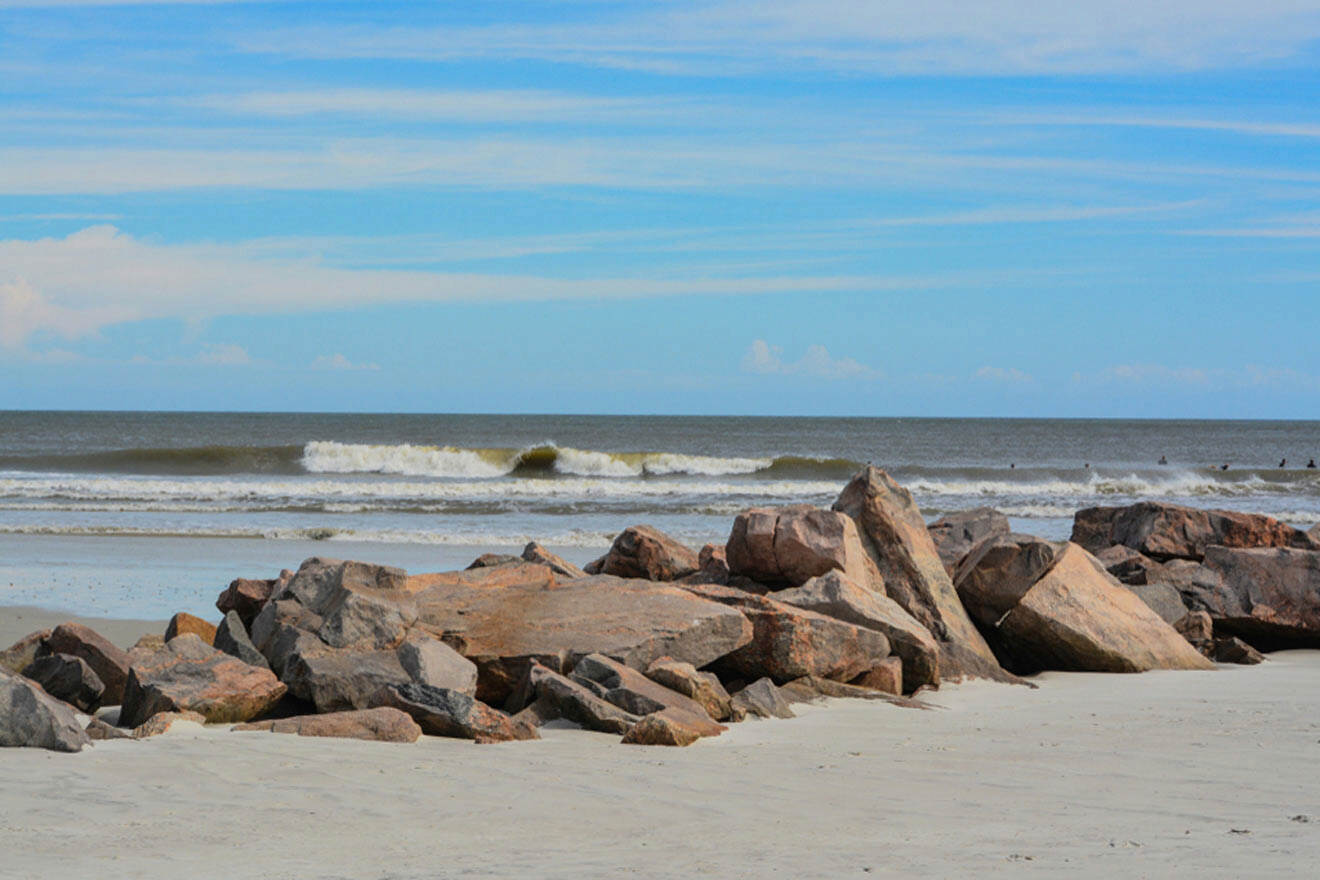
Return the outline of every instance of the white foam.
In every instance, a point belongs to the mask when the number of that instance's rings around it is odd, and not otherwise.
[[[329,441],[313,441],[305,444],[302,465],[309,473],[366,473],[465,478],[503,476],[512,470],[516,462],[513,457],[502,463],[492,462],[474,450],[451,447],[419,446],[409,444],[395,445],[344,444]]]

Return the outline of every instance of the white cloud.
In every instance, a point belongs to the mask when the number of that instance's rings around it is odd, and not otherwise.
[[[350,371],[377,371],[381,369],[378,364],[372,362],[354,363],[341,353],[336,353],[330,356],[322,355],[314,359],[311,365],[312,369],[319,370]]]
[[[206,344],[197,358],[198,362],[203,364],[227,366],[237,366],[248,365],[252,364],[252,359],[246,349],[238,345],[232,344]]]
[[[979,379],[1006,385],[1019,385],[1035,383],[1035,379],[1032,375],[1015,368],[1006,368],[986,365],[980,368],[975,372],[974,376]]]
[[[798,375],[832,380],[849,379],[878,379],[884,377],[881,372],[850,358],[834,358],[822,344],[809,345],[801,359],[790,362],[783,361],[783,347],[772,346],[764,340],[758,339],[752,342],[742,360],[742,369],[746,372],[767,375]]]
[[[33,334],[47,332],[69,340],[93,334],[102,326],[124,319],[129,313],[121,307],[90,303],[77,307],[69,307],[51,301],[20,274],[10,281],[0,274],[0,347],[17,349]],[[6,263],[0,257],[0,272],[4,272]]]

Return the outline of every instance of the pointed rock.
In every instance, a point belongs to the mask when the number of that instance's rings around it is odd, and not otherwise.
[[[268,661],[254,645],[238,612],[230,610],[226,615],[217,630],[214,640],[214,647],[250,665],[269,669]]]
[[[537,542],[529,542],[522,552],[522,559],[526,562],[548,566],[557,577],[569,580],[587,577],[587,573],[582,569],[548,550]]]
[[[633,714],[645,716],[655,713],[663,714],[702,736],[717,736],[726,729],[712,719],[700,703],[685,695],[659,684],[640,672],[599,654],[591,654],[579,661],[574,668],[571,679],[584,685],[591,682],[604,687],[603,698]]]
[[[511,711],[518,711],[514,721],[523,720],[521,711],[525,707],[536,707],[536,713],[540,718],[561,717],[579,724],[586,729],[610,733],[623,734],[641,718],[637,714],[630,713],[607,701],[592,689],[538,664],[532,664],[519,685],[510,706]]]
[[[122,701],[131,663],[131,659],[128,653],[115,646],[102,636],[84,625],[70,622],[59,625],[45,641],[45,648],[52,653],[68,654],[84,660],[105,686],[101,702],[106,705],[117,705]]]
[[[164,636],[164,641],[168,642],[180,635],[191,633],[197,635],[206,645],[213,645],[217,627],[210,622],[185,612],[179,612],[172,617],[167,626]]]
[[[674,581],[696,572],[700,568],[697,554],[671,537],[649,526],[637,525],[625,529],[615,540],[599,569],[599,573],[625,578],[636,578],[654,581]]]
[[[1013,533],[995,537],[981,543],[963,561],[955,574],[955,588],[967,612],[984,627],[994,627],[1003,616],[1014,607],[1031,588],[1053,565],[1063,545],[1033,536]]]
[[[28,634],[0,653],[0,672],[10,672],[18,675],[35,659],[42,648],[45,641],[51,634],[51,630],[44,630]]]

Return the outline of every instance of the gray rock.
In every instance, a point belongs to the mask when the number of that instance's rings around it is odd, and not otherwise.
[[[538,713],[543,716],[553,715],[571,720],[590,730],[623,734],[642,717],[626,711],[607,701],[582,684],[550,670],[539,664],[533,664],[515,693],[510,706],[511,712],[539,704]]]
[[[80,658],[65,654],[51,654],[35,658],[23,671],[23,675],[41,685],[48,694],[74,706],[83,712],[91,714],[98,708],[105,689],[103,683],[87,663]]]
[[[1187,614],[1188,610],[1179,591],[1170,584],[1157,582],[1145,584],[1130,584],[1126,587],[1138,596],[1167,623],[1175,624]]]
[[[1011,609],[1052,566],[1061,548],[1059,544],[1030,535],[1008,534],[989,539],[979,544],[959,565],[954,581],[958,595],[968,612],[982,627],[991,628]]]
[[[73,709],[50,696],[37,685],[21,676],[0,670],[0,747],[34,747],[57,751],[77,752],[91,740],[78,722]]]
[[[732,702],[735,712],[763,718],[780,718],[784,719],[796,717],[790,706],[774,683],[768,678],[762,678],[732,695]]]
[[[499,742],[519,740],[540,739],[534,725],[515,720],[508,715],[479,702],[469,695],[448,689],[419,684],[407,684],[389,689],[386,704],[408,713],[427,735],[462,738],[483,742]]]
[[[1006,515],[990,507],[979,507],[974,509],[949,514],[931,523],[927,527],[945,569],[952,576],[960,561],[978,544],[990,538],[1011,533],[1010,525]]]
[[[214,647],[244,662],[254,666],[269,668],[268,662],[251,640],[241,617],[237,611],[229,610],[217,630],[214,642]]]
[[[45,639],[51,635],[51,629],[31,633],[16,642],[8,648],[0,652],[0,671],[6,671],[18,674],[31,663],[42,649]]]
[[[419,632],[413,632],[396,650],[398,660],[412,682],[436,689],[444,689],[471,696],[475,695],[478,675],[476,665],[443,642]]]
[[[641,716],[660,713],[702,736],[716,736],[725,728],[714,721],[702,705],[690,697],[657,683],[640,672],[602,655],[592,654],[579,661],[574,668],[571,679],[582,684],[591,682],[605,688],[603,696],[607,701],[633,714]]]
[[[84,625],[73,623],[64,623],[57,627],[45,641],[42,653],[62,653],[78,657],[85,661],[101,680],[105,688],[102,698],[103,704],[116,705],[122,701],[131,662],[129,654],[111,643],[102,636]]]

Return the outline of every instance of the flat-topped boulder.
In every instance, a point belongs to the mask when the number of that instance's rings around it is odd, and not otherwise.
[[[239,732],[268,732],[319,737],[345,738],[394,743],[412,743],[421,738],[422,731],[419,725],[406,713],[396,708],[383,706],[371,709],[341,711],[322,714],[298,716],[236,725],[232,730]]]
[[[22,676],[0,669],[0,747],[32,747],[56,751],[75,752],[90,743],[90,739],[78,721],[73,708],[45,693],[37,684]]]
[[[560,584],[538,582],[508,583],[493,587],[436,576],[424,576],[427,586],[415,593],[419,627],[441,638],[478,666],[477,699],[501,705],[533,661],[557,672],[569,671],[581,657],[597,652],[636,669],[645,669],[653,660],[666,656],[702,667],[746,644],[752,637],[752,626],[740,612],[669,584],[599,575]]]
[[[930,523],[927,527],[946,572],[952,577],[960,561],[978,544],[990,538],[1011,533],[1010,523],[1004,514],[990,507],[979,507],[972,509],[948,514]]]
[[[1061,548],[1060,544],[1029,535],[1011,533],[993,537],[979,544],[962,562],[957,570],[954,583],[959,596],[968,613],[984,627],[993,627],[1052,566]]]
[[[72,622],[59,625],[43,642],[42,652],[65,654],[83,659],[104,685],[102,703],[106,705],[117,705],[122,701],[131,663],[130,655],[87,626]]]
[[[886,593],[928,629],[940,641],[952,645],[954,649],[943,653],[940,674],[947,679],[964,675],[986,675],[998,670],[998,661],[962,605],[914,499],[883,470],[869,465],[849,482],[832,508],[851,517],[858,525],[864,545],[883,578]]]
[[[782,508],[756,508],[736,516],[726,547],[726,562],[730,575],[745,577],[772,588],[797,587],[814,577],[833,570],[845,572],[855,581],[871,589],[883,591],[884,585],[864,547],[855,522],[845,514],[804,505]]]
[[[700,567],[697,553],[659,530],[643,525],[637,525],[628,528],[618,535],[610,549],[595,568],[595,573],[656,581],[673,581],[695,573]]]
[[[1112,578],[1090,554],[1074,543],[1066,544],[1052,567],[1003,618],[997,628],[1021,662],[1039,669],[1104,672],[1138,672],[1156,669],[1206,669],[1214,666],[1136,595]]]
[[[1213,546],[1206,549],[1204,565],[1215,580],[1203,579],[1196,588],[1183,594],[1193,608],[1208,611],[1218,632],[1238,636],[1255,647],[1268,650],[1286,647],[1320,647],[1320,552],[1287,548],[1240,549]]]
[[[169,641],[162,650],[147,659],[136,662],[130,671],[120,718],[121,725],[136,727],[160,712],[197,711],[210,722],[240,722],[255,717],[273,706],[286,693],[286,686],[267,669],[249,665],[206,644],[196,634],[186,634]]]
[[[1215,545],[1233,548],[1256,548],[1279,547],[1309,550],[1320,549],[1320,545],[1305,532],[1265,515],[1222,510],[1210,510],[1149,501],[1123,507],[1095,507],[1078,511],[1074,518],[1073,541],[1094,554],[1111,545],[1124,545],[1158,561],[1177,559],[1202,560],[1208,547]]]

